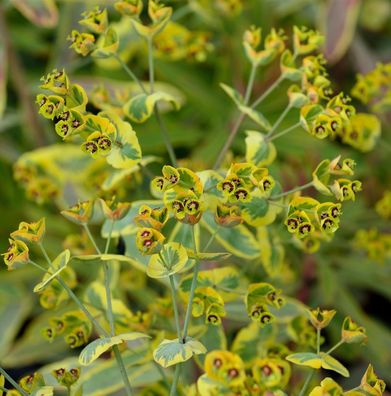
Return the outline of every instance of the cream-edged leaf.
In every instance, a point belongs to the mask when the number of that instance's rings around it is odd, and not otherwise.
[[[137,332],[133,332],[131,333],[127,333],[111,337],[106,337],[97,339],[88,344],[82,351],[79,356],[79,363],[84,366],[89,365],[105,352],[111,348],[112,346],[120,344],[127,341],[133,341],[138,340],[144,338],[149,338],[149,336],[145,334]]]
[[[202,343],[188,336],[185,343],[181,343],[179,339],[170,340],[166,339],[161,342],[157,348],[153,353],[154,360],[160,365],[165,368],[176,364],[184,362],[190,359],[194,355],[203,354],[207,352],[206,348],[204,347]]]

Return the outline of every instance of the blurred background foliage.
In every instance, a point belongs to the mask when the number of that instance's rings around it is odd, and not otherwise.
[[[237,115],[234,106],[219,86],[222,81],[243,92],[250,69],[242,49],[242,34],[252,23],[261,26],[265,34],[273,27],[286,29],[289,37],[293,25],[315,27],[325,34],[324,54],[329,61],[328,69],[336,91],[349,93],[355,82],[357,73],[368,73],[379,62],[391,62],[391,1],[384,0],[244,0],[242,9],[237,12],[216,7],[219,1],[178,0],[165,2],[174,7],[174,20],[192,30],[207,32],[211,46],[202,62],[186,59],[173,60],[160,55],[156,62],[156,78],[178,89],[186,102],[181,111],[165,114],[165,120],[178,156],[195,169],[205,169],[212,165]],[[306,255],[286,243],[287,254],[292,271],[289,282],[277,279],[274,283],[311,306],[329,306],[338,310],[340,318],[348,314],[368,329],[369,345],[362,348],[343,348],[338,353],[343,361],[350,361],[351,383],[356,384],[369,359],[381,376],[391,384],[391,333],[390,329],[391,269],[390,255],[382,263],[372,260],[352,243],[356,230],[374,228],[390,233],[390,225],[375,212],[374,205],[390,187],[390,160],[391,149],[390,112],[382,116],[382,138],[371,153],[361,153],[336,141],[316,140],[298,128],[277,141],[278,159],[273,165],[273,171],[278,173],[285,189],[307,183],[312,171],[321,160],[341,154],[357,160],[357,177],[363,181],[364,190],[357,202],[346,206],[339,234],[331,243],[325,244],[316,255]],[[109,6],[111,1],[43,0],[3,0],[0,4],[0,206],[1,210],[0,251],[6,250],[8,236],[21,220],[31,221],[46,215],[48,226],[47,244],[52,252],[58,252],[65,236],[76,230],[60,217],[55,203],[39,205],[27,198],[25,192],[13,179],[13,164],[23,153],[60,141],[51,124],[39,116],[34,102],[41,76],[54,68],[65,68],[71,79],[89,89],[102,82],[124,86],[130,83],[118,63],[77,57],[69,48],[65,38],[77,24],[81,12],[98,4]],[[32,324],[28,320],[42,311],[30,291],[36,278],[33,268],[8,274],[3,267],[0,274],[0,360],[12,368],[44,363],[68,354],[65,344],[47,346],[45,339],[33,335],[32,331],[46,321],[45,314],[38,316]],[[121,33],[121,54],[137,75],[147,79],[146,48],[129,30]],[[144,154],[166,157],[166,151],[154,119],[135,127]],[[274,122],[286,105],[288,84],[282,84],[262,106],[262,113]],[[263,92],[279,76],[279,67],[277,63],[258,72],[255,87],[256,95]],[[238,134],[233,147],[234,154],[244,153],[244,132]],[[292,111],[282,124],[282,129],[297,122],[298,112]],[[330,339],[338,339],[337,321],[331,328]],[[133,192],[129,199],[134,200],[138,192]],[[253,126],[249,120],[242,129]],[[358,109],[363,109],[359,102],[354,101]]]

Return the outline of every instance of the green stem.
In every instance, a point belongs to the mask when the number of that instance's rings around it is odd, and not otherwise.
[[[252,90],[254,84],[257,67],[257,66],[253,64],[251,70],[248,83],[247,85],[246,92],[244,98],[244,102],[246,105],[249,101],[251,96]]]
[[[220,229],[219,226],[218,226],[215,231],[211,234],[210,238],[204,248],[203,251],[206,252],[214,240],[218,233]]]
[[[313,181],[312,181],[305,184],[292,189],[277,195],[270,197],[270,200],[278,199],[296,192],[301,191],[308,188],[313,186]]]
[[[246,115],[242,112],[241,112],[228,137],[218,156],[214,165],[212,169],[217,169],[221,164],[227,152],[231,146],[233,142]],[[254,83],[256,71],[257,66],[253,65],[251,70],[243,104],[247,106],[250,98]]]
[[[56,276],[56,279],[64,289],[70,297],[83,312],[93,325],[94,325],[98,332],[107,337],[109,335],[103,327],[99,324],[88,310],[66,283],[60,276]]]
[[[110,286],[110,269],[108,261],[104,261],[103,265],[104,269],[104,279],[106,296],[107,310],[107,318],[109,322],[110,328],[111,336],[115,336],[115,325],[113,313],[112,308],[112,302]],[[107,254],[109,249],[110,243],[111,238],[115,220],[112,220],[105,248],[105,254]]]
[[[151,95],[154,91],[154,67],[153,48],[153,41],[152,37],[148,37],[147,41],[148,47],[148,55],[149,73],[150,91]]]
[[[177,386],[177,384],[179,379],[181,367],[181,364],[177,364],[175,368],[175,370],[172,384],[170,392],[170,396],[176,396],[177,394],[177,390],[176,392]]]
[[[315,370],[311,370],[311,371],[308,375],[299,394],[298,396],[304,396],[306,393],[306,391],[311,380],[315,373]]]
[[[270,85],[268,89],[259,97],[252,103],[250,107],[253,108],[257,107],[273,90],[277,88],[280,83],[284,80],[284,78],[281,74],[274,82],[274,83]]]
[[[100,256],[101,252],[95,241],[95,240],[90,231],[88,224],[84,223],[83,222],[83,227],[85,230],[88,236],[88,237],[93,245],[96,251]]]
[[[179,319],[178,307],[177,302],[176,295],[176,291],[174,281],[174,277],[175,276],[171,275],[169,277],[170,282],[171,290],[173,305],[175,320],[177,333],[178,337],[178,341],[180,341],[181,337],[181,331]]]
[[[291,106],[288,104],[284,110],[280,115],[274,124],[272,128],[266,136],[266,138],[268,138],[276,131],[278,127],[284,119],[288,113],[291,109]]]
[[[320,352],[320,338],[321,332],[320,328],[317,328],[317,352],[318,356]]]
[[[172,146],[167,129],[163,121],[158,108],[156,104],[154,110],[154,114],[158,123],[160,127],[162,137],[164,142],[172,164],[175,167],[177,167],[177,161],[173,146]]]
[[[111,220],[111,222],[109,232],[108,239],[107,237],[104,253],[106,254],[108,253],[110,245],[112,234],[115,221],[116,220]]]
[[[170,158],[171,162],[174,167],[177,167],[177,161],[174,149],[170,140],[170,138],[167,130],[160,114],[159,109],[157,104],[155,104],[154,109],[154,114],[159,125],[164,143]],[[154,84],[155,80],[154,73],[154,69],[153,46],[153,42],[151,37],[147,38],[148,48],[148,55],[149,73],[150,91],[151,95],[154,91]]]
[[[103,266],[104,264],[104,280],[106,296],[107,312],[107,318],[110,326],[110,330],[111,336],[115,336],[115,326],[113,313],[112,308],[112,302],[110,286],[110,269],[107,261],[104,261]]]
[[[106,337],[111,336],[100,325],[91,314],[88,310],[63,280],[60,276],[56,276],[56,278],[60,284],[66,291],[70,297],[83,312],[95,327],[100,334]],[[126,392],[128,396],[133,396],[130,383],[126,371],[118,346],[113,346],[113,351],[124,382]],[[45,249],[41,243],[40,245],[41,249],[47,259],[49,266],[51,266],[51,261],[47,254]],[[46,272],[44,268],[35,263],[37,267],[42,269]],[[97,247],[93,238],[91,234],[89,234],[94,242],[94,245]]]
[[[278,133],[273,136],[270,136],[267,140],[270,142],[284,135],[301,126],[300,122],[298,122],[290,127]]]
[[[107,261],[104,264],[104,278],[106,297],[107,310],[107,314],[110,326],[111,336],[115,336],[115,331],[114,318],[112,310],[112,303],[110,285],[110,280],[109,267]],[[133,394],[131,386],[126,370],[120,351],[117,345],[114,345],[112,348],[115,357],[121,374],[127,396],[133,396]],[[87,224],[83,224],[88,235],[98,254],[101,254],[100,250],[97,245],[89,229]],[[112,237],[110,232],[109,239]]]
[[[114,345],[112,348],[119,368],[121,373],[122,378],[125,386],[126,394],[129,396],[133,396],[133,394],[131,386],[126,370],[121,354],[119,350],[118,345]]]
[[[48,255],[46,250],[43,245],[42,242],[39,242],[38,244],[49,266],[50,268],[51,266],[51,262],[52,264],[51,260]]]
[[[162,367],[158,363],[154,362],[154,363],[160,374],[162,378],[162,380],[167,390],[170,391],[170,384],[166,375]]]
[[[14,381],[12,377],[1,367],[0,368],[0,372],[15,389],[24,396],[28,396],[28,395],[19,385],[16,381]]]
[[[191,286],[190,290],[189,301],[186,312],[184,325],[183,329],[182,342],[185,343],[186,341],[191,314],[193,301],[196,287],[197,283],[198,275],[200,264],[199,260],[196,260]],[[197,247],[194,228],[196,226],[192,226],[192,231],[194,250],[194,251],[197,256]]]
[[[331,354],[334,351],[340,346],[346,342],[342,339],[340,341],[326,352],[324,353],[327,355]]]
[[[143,93],[147,94],[147,92],[143,84],[132,71],[127,65],[120,57],[120,56],[116,54],[114,55],[113,55],[117,61],[118,61],[124,70],[130,77],[133,81],[137,83]]]

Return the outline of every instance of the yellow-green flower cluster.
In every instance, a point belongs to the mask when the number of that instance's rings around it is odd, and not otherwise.
[[[259,66],[264,66],[272,62],[285,48],[285,43],[286,37],[283,30],[275,30],[274,27],[265,38],[263,46],[261,48],[261,28],[253,26],[250,29],[245,31],[243,39],[243,43],[245,51],[247,57],[254,67]]]
[[[356,232],[354,240],[354,244],[356,248],[364,251],[368,256],[368,258],[376,262],[383,263],[391,257],[391,234],[382,232],[375,228],[367,230],[361,229]]]
[[[210,42],[210,34],[206,32],[196,31],[194,32],[175,22],[169,22],[164,30],[163,30],[154,37],[154,46],[156,54],[158,57],[175,61],[184,59],[192,61],[202,62],[205,61],[208,54],[213,48],[212,44]]]
[[[42,329],[42,335],[50,341],[53,341],[55,337],[62,335],[65,341],[72,349],[83,345],[87,343],[92,331],[92,324],[82,311],[76,310],[74,311],[69,311],[60,317],[53,317],[49,320],[50,326]]]
[[[378,214],[382,217],[387,220],[391,220],[391,190],[386,190],[388,191],[385,191],[383,196],[375,205],[375,209]]]
[[[152,182],[152,188],[155,192],[163,194],[163,199],[165,206],[174,216],[178,221],[194,225],[200,221],[204,209],[204,205],[202,200],[203,186],[199,177],[192,171],[186,168],[175,168],[171,166],[164,166],[162,170],[162,176],[154,178]]]
[[[341,215],[341,204],[330,202],[321,203],[313,198],[305,197],[296,197],[289,203],[289,210],[285,222],[288,232],[294,235],[297,244],[304,250],[310,253],[314,252],[319,248],[321,240],[330,240],[339,227],[339,219]]]
[[[351,92],[353,96],[363,103],[369,106],[372,111],[376,113],[384,113],[390,110],[391,106],[391,63],[384,64],[380,63],[371,71],[365,75],[357,74],[357,81]]]
[[[107,10],[96,7],[93,10],[82,13],[83,19],[79,21],[79,24],[87,28],[89,32],[80,32],[74,28],[68,38],[71,43],[70,48],[74,48],[75,52],[83,56],[91,55],[97,58],[107,58],[113,56],[118,51],[119,43],[116,31],[109,26],[108,21]]]
[[[270,323],[274,320],[274,315],[271,313],[270,308],[280,309],[285,304],[285,300],[281,295],[281,291],[274,288],[271,284],[262,282],[263,283],[258,283],[249,285],[246,297],[246,305],[248,314],[251,319],[257,322],[262,326],[264,326]]]

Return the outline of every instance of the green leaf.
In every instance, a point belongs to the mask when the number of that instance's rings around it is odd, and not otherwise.
[[[16,279],[11,282],[4,278],[0,284],[0,332],[1,336],[0,341],[0,359],[7,355],[12,344],[12,343],[21,327],[24,321],[28,315],[33,305],[30,293],[27,294],[23,287]]]
[[[84,348],[80,354],[79,359],[79,363],[84,366],[89,365],[105,352],[111,348],[112,346],[120,344],[127,341],[133,341],[138,340],[142,338],[151,338],[147,335],[142,333],[136,332],[131,332],[111,337],[99,338],[90,343]]]
[[[138,123],[142,123],[146,121],[152,114],[155,106],[158,101],[163,101],[171,103],[177,111],[180,107],[180,102],[173,96],[167,93],[163,92],[156,92],[150,95],[143,93],[139,94],[132,98],[124,105],[123,110],[126,116],[131,120]]]
[[[322,359],[315,353],[308,352],[305,352],[301,353],[296,353],[288,355],[286,358],[289,362],[299,365],[301,365],[311,367],[317,369],[321,368],[322,364]]]
[[[144,156],[136,165],[124,168],[125,169],[114,169],[106,178],[101,186],[103,190],[107,191],[116,188],[133,174],[139,172],[141,168],[153,162],[158,162],[159,158],[154,156]]]
[[[251,362],[258,357],[259,353],[258,345],[262,344],[266,346],[267,343],[271,341],[276,329],[272,326],[260,327],[258,323],[252,322],[245,327],[241,328],[235,337],[231,347],[231,351],[239,355],[246,364],[251,365]]]
[[[188,257],[186,249],[178,243],[174,242],[167,242],[163,247],[159,254],[155,254],[151,256],[148,264],[147,271],[147,275],[153,278],[164,278],[179,272],[184,268],[188,260]]]
[[[234,267],[220,267],[199,272],[197,285],[200,287],[210,287],[219,292],[223,299],[227,302],[237,298],[237,292],[241,285],[239,273]],[[181,280],[180,289],[183,294],[188,294],[190,290],[192,280],[192,276],[191,274]]]
[[[82,390],[83,396],[103,396],[119,392],[124,388],[123,381],[115,359],[106,360],[100,359],[94,362],[89,366],[83,367],[81,377],[74,386],[74,392]],[[128,376],[132,386],[137,387],[145,386],[153,384],[159,381],[162,378],[153,362],[147,362],[150,347],[148,343],[144,342],[137,345],[133,348],[122,353],[122,358],[128,370]],[[49,374],[54,368],[63,367],[63,365],[50,367]],[[70,367],[75,367],[76,362]]]
[[[97,45],[99,46],[91,53],[91,57],[104,59],[110,57],[117,52],[119,44],[118,36],[115,30],[110,26],[105,33],[99,39]]]
[[[54,259],[50,268],[51,274],[48,273],[44,275],[43,280],[35,286],[33,290],[35,293],[42,292],[50,282],[54,279],[65,269],[67,265],[70,260],[70,252],[67,248]]]
[[[257,124],[263,130],[267,132],[271,130],[272,126],[262,113],[253,109],[250,107],[242,105],[240,105],[239,108],[240,111],[245,114]]]
[[[202,344],[202,343],[188,336],[185,344],[181,343],[178,339],[170,340],[166,339],[161,342],[153,354],[154,360],[164,368],[180,363],[184,362],[188,360],[194,355],[203,354],[207,352],[206,348]]]
[[[330,160],[326,159],[326,160],[321,161],[317,167],[312,174],[314,187],[321,193],[327,195],[332,195],[332,193],[327,185],[329,181],[330,177],[330,170],[329,168],[330,164]]]
[[[320,354],[322,361],[322,368],[334,371],[340,374],[345,377],[349,377],[349,371],[337,360],[333,357],[322,352]]]
[[[228,395],[231,393],[231,389],[228,385],[221,382],[220,381],[209,378],[205,373],[198,378],[197,383],[197,388],[199,392],[200,396],[219,395]]]
[[[242,96],[238,91],[231,87],[223,83],[220,83],[220,86],[225,92],[234,102],[236,104],[238,108],[243,104],[243,98]]]
[[[259,242],[261,251],[261,260],[262,264],[269,276],[273,277],[277,275],[282,268],[284,263],[285,253],[284,247],[278,237],[273,235],[266,226],[257,228],[257,238]]]
[[[276,151],[275,146],[271,143],[266,141],[265,137],[262,133],[255,131],[246,131],[247,137],[245,138],[246,150],[246,161],[253,164],[258,167],[263,167],[269,165],[273,162],[276,157]]]
[[[265,225],[268,223],[265,219],[269,209],[269,204],[267,199],[261,196],[252,196],[251,201],[247,202],[240,205],[241,209],[241,215],[245,221],[249,224],[253,226],[260,226]]]
[[[219,228],[215,238],[217,242],[232,254],[238,257],[249,259],[253,259],[260,256],[260,250],[259,245],[254,236],[245,225],[240,225],[230,228],[218,227],[214,220],[213,214],[205,211],[200,223],[204,227],[212,234]]]
[[[129,169],[140,163],[142,157],[141,148],[136,134],[132,127],[129,123],[124,121],[117,115],[113,113],[105,112],[99,114],[108,117],[115,126],[117,130],[117,134],[116,139],[112,146],[112,148],[106,158],[107,162],[115,168],[118,169]]]

